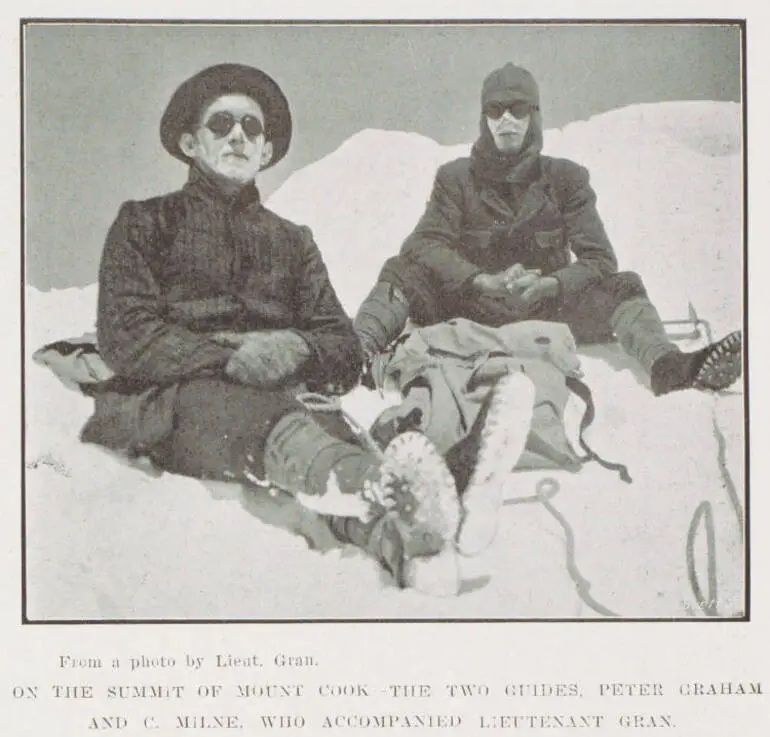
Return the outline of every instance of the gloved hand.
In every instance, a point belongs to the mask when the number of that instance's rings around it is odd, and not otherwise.
[[[225,372],[229,377],[241,383],[263,388],[274,388],[285,382],[298,372],[311,355],[310,347],[301,336],[289,330],[247,332],[242,344],[229,359]]]

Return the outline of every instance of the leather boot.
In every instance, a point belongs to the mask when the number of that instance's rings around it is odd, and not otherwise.
[[[742,372],[741,356],[742,352],[742,339],[740,331],[735,331],[724,338],[697,351],[684,353],[670,341],[656,309],[647,298],[639,297],[622,303],[615,311],[611,319],[611,325],[619,342],[628,354],[639,360],[650,376],[652,392],[657,396],[680,390],[694,388],[706,391],[720,391],[728,387],[739,378]]]
[[[665,354],[654,363],[651,372],[651,387],[654,394],[658,396],[679,390],[693,388],[705,391],[720,391],[726,389],[738,379],[742,372],[742,337],[740,331],[735,331],[724,338],[695,352],[686,353],[676,350]]]
[[[404,433],[393,440],[381,455],[330,436],[310,416],[296,413],[282,418],[268,437],[265,453],[265,468],[269,482],[287,490],[304,506],[328,517],[331,529],[343,541],[350,542],[367,551],[389,570],[400,586],[408,586],[433,595],[455,595],[460,587],[454,544],[460,513],[456,489],[449,469],[427,438],[416,432]]]

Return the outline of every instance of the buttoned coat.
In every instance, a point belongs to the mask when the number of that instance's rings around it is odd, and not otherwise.
[[[498,273],[517,263],[558,279],[562,304],[575,304],[586,291],[617,270],[616,257],[596,207],[596,197],[586,168],[572,161],[540,155],[537,175],[527,185],[509,185],[509,193],[501,194],[500,188],[479,182],[472,175],[471,158],[459,158],[440,167],[424,215],[400,249],[402,255],[428,269],[435,276],[444,297],[467,299],[470,281],[480,273]]]

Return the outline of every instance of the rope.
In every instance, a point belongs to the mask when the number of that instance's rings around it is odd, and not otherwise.
[[[711,617],[720,617],[717,604],[718,582],[717,577],[716,536],[712,503],[704,500],[696,509],[688,530],[685,552],[689,583],[698,606],[705,615]],[[743,508],[733,481],[726,466],[726,441],[718,423],[715,408],[712,408],[712,419],[714,436],[717,442],[717,460],[729,501],[737,519],[741,541],[745,538]],[[708,592],[704,598],[695,566],[695,538],[702,518],[704,522],[706,537],[707,577]],[[690,317],[696,329],[702,328],[707,346],[714,343],[712,326],[708,321],[698,317],[691,303],[690,305]]]
[[[603,616],[615,618],[620,616],[603,605],[591,596],[590,592],[591,584],[580,572],[577,566],[575,551],[575,535],[568,521],[549,501],[560,491],[559,481],[552,478],[540,479],[536,485],[535,495],[532,499],[539,501],[561,526],[565,534],[566,564],[567,570],[576,588],[577,593],[581,600],[590,608]]]
[[[716,412],[712,410],[713,431],[717,442],[718,451],[717,456],[717,460],[728,497],[729,501],[737,519],[740,533],[741,541],[743,544],[745,537],[745,526],[743,510],[743,506],[738,495],[734,482],[726,466],[726,441],[717,421]]]
[[[718,617],[717,598],[717,585],[715,539],[715,530],[713,518],[713,510],[710,502],[704,500],[696,509],[689,527],[686,542],[686,558],[689,582],[698,605],[705,615],[711,617]],[[705,597],[702,592],[695,567],[694,545],[698,527],[702,517],[705,521],[707,548],[707,579],[708,591]]]
[[[716,546],[716,537],[713,508],[710,502],[704,500],[696,509],[690,524],[686,540],[686,560],[689,582],[696,602],[703,613],[710,617],[719,617],[720,613],[717,604],[718,588]],[[716,413],[712,410],[713,429],[718,448],[718,462],[729,501],[737,520],[742,543],[745,538],[743,508],[732,479],[726,466],[726,442],[718,423]],[[707,578],[708,593],[704,596],[695,566],[695,539],[701,519],[704,523],[706,536]]]

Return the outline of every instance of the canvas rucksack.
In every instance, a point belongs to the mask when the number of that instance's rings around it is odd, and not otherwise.
[[[573,336],[566,324],[541,321],[526,321],[494,328],[460,318],[407,332],[379,358],[376,370],[379,385],[399,391],[403,400],[399,405],[384,411],[374,423],[371,433],[378,443],[385,444],[395,435],[410,429],[424,432],[441,453],[446,455],[469,438],[480,410],[496,382],[504,375],[516,371],[524,372],[535,386],[535,400],[532,424],[525,452],[519,459],[512,459],[512,470],[561,468],[576,471],[586,462],[593,461],[618,472],[624,480],[631,481],[625,466],[607,462],[590,449],[582,435],[595,416],[591,390],[581,380],[580,364]],[[568,439],[564,424],[564,412],[571,394],[577,395],[585,404],[576,450]]]

